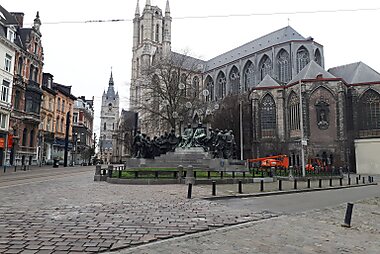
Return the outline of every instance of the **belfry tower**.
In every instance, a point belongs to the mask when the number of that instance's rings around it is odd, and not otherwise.
[[[111,73],[107,92],[104,91],[102,97],[101,114],[100,135],[99,140],[101,159],[106,163],[110,163],[112,160],[113,137],[112,136],[116,130],[119,116],[119,96],[118,92],[115,93],[113,77],[112,71],[111,69]]]

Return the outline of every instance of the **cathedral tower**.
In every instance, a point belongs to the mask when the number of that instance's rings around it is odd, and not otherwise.
[[[136,110],[143,96],[140,85],[143,79],[141,75],[141,70],[148,67],[156,60],[162,57],[165,57],[169,55],[171,51],[171,24],[172,20],[170,13],[169,0],[167,1],[164,15],[158,6],[152,6],[150,0],[146,0],[146,4],[141,15],[140,10],[139,2],[138,0],[135,12],[135,17],[133,21],[133,46],[132,73],[130,93],[130,110]]]
[[[118,92],[115,93],[113,77],[112,70],[111,72],[108,88],[107,92],[104,91],[102,96],[101,115],[100,136],[99,140],[101,159],[105,162],[103,163],[108,163],[112,161],[112,149],[113,145],[112,142],[113,137],[112,136],[117,127],[118,120],[119,116],[119,96]]]

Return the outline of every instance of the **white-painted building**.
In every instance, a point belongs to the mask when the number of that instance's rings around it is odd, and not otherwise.
[[[10,149],[8,149],[9,124],[9,120],[11,108],[11,95],[14,72],[16,45],[14,42],[16,33],[17,20],[7,11],[0,6],[0,165],[5,165],[9,164],[9,155]]]

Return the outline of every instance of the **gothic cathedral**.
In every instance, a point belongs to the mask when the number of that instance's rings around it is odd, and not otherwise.
[[[183,81],[193,85],[196,79],[200,82],[198,94],[207,91],[206,103],[222,105],[226,97],[236,95],[246,98],[242,107],[245,114],[243,118],[244,158],[254,158],[279,154],[288,154],[292,166],[300,165],[300,154],[301,146],[306,151],[306,159],[320,158],[324,163],[337,166],[355,167],[360,159],[363,168],[368,162],[364,159],[367,154],[373,154],[373,147],[380,147],[380,74],[369,66],[362,62],[351,63],[326,70],[324,62],[325,57],[323,45],[317,42],[311,37],[304,37],[291,27],[286,26],[208,60],[197,59],[201,68],[199,76]],[[146,5],[141,15],[137,4],[134,20],[132,74],[130,96],[131,110],[136,110],[136,106],[149,100],[141,87],[142,82],[154,82],[145,78],[141,70],[152,64],[157,56],[169,56],[176,53],[171,51],[171,20],[169,2],[167,1],[164,16],[158,6],[152,6],[150,0],[146,0]],[[157,125],[157,121],[150,121],[150,126],[139,123],[140,130],[147,133]],[[145,117],[139,112],[139,121]],[[206,44],[205,47],[213,47]]]

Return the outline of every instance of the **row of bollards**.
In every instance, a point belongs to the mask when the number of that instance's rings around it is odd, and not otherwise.
[[[238,193],[241,194],[243,193],[243,185],[242,180],[238,180]],[[191,200],[192,194],[192,185],[190,182],[188,185],[188,193],[187,198]],[[216,181],[212,181],[212,196],[216,196]],[[260,192],[264,192],[264,180],[260,179]],[[279,181],[278,179],[278,190],[281,191],[283,190],[282,182],[281,178]],[[365,179],[364,177],[358,178],[360,177],[356,177],[356,184],[359,184],[359,179],[361,179],[363,184],[365,184]],[[294,184],[293,188],[298,190],[298,183],[297,179],[294,179]],[[310,189],[311,187],[311,178],[307,179],[307,188]],[[368,180],[369,184],[374,182],[373,177],[369,176],[368,175]],[[322,179],[318,179],[318,187],[322,189]],[[339,186],[343,186],[343,177],[339,178]],[[333,180],[331,177],[329,180],[329,186],[332,187],[333,185]],[[352,178],[348,177],[348,185],[351,185],[351,179]]]

